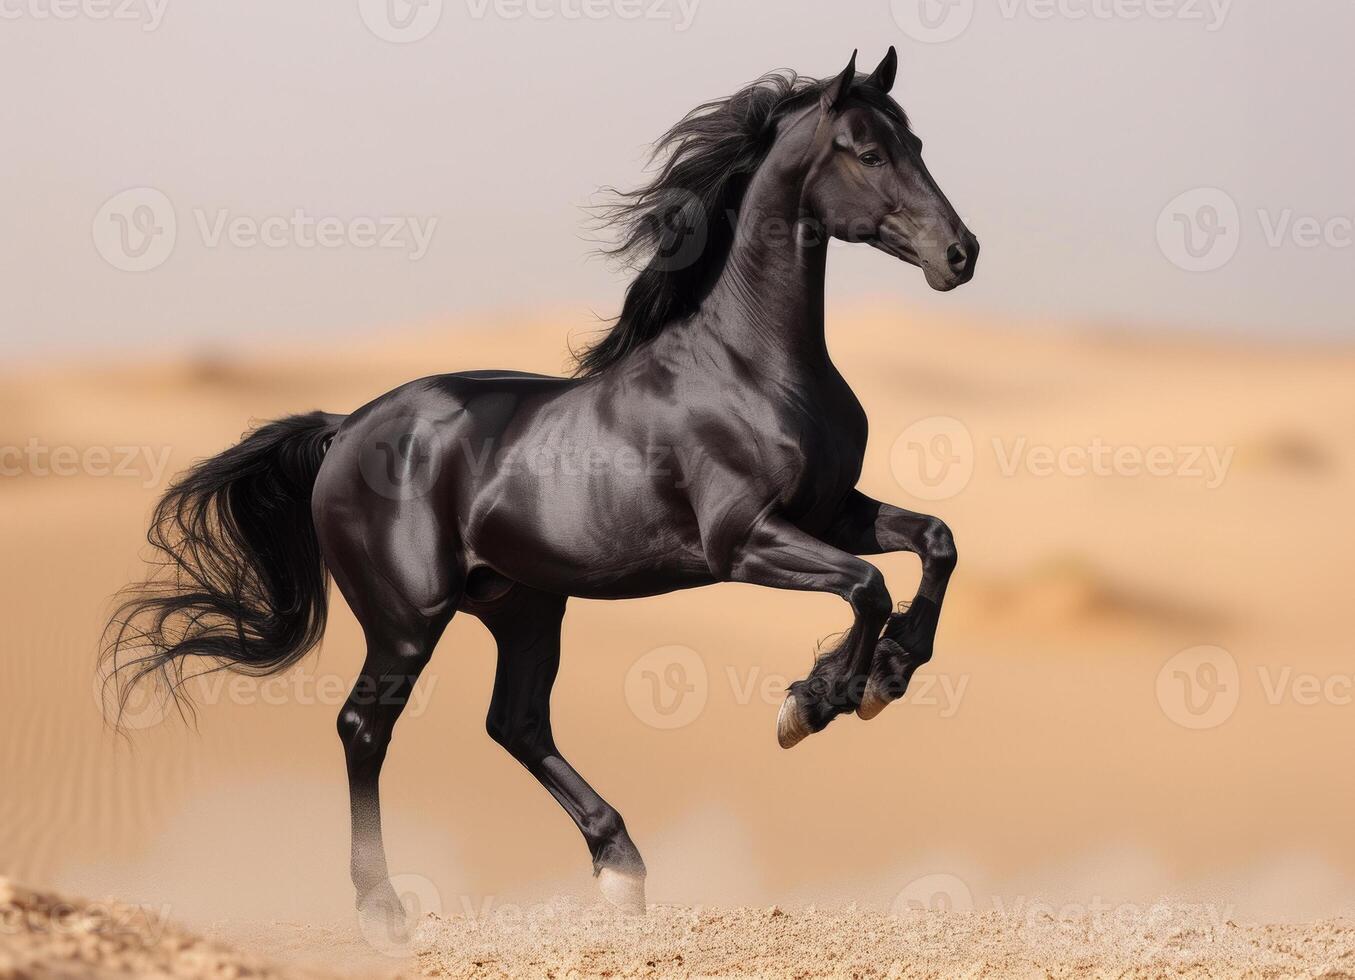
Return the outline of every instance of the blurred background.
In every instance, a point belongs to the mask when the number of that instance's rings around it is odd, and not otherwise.
[[[38,884],[173,906],[176,918],[348,915],[346,783],[333,720],[362,659],[357,627],[338,596],[324,649],[283,679],[204,681],[196,729],[148,702],[135,707],[127,741],[104,729],[94,671],[97,635],[113,591],[141,574],[145,517],[175,471],[230,444],[253,421],[317,407],[345,413],[413,376],[480,367],[565,371],[569,351],[619,308],[625,274],[598,260],[584,210],[599,186],[637,183],[650,142],[689,109],[775,68],[835,75],[857,47],[864,67],[899,46],[898,98],[926,143],[930,169],[985,247],[975,282],[941,297],[916,273],[865,247],[834,247],[829,266],[829,345],[872,419],[864,490],[948,521],[961,551],[934,659],[904,701],[870,724],[847,718],[788,754],[776,748],[773,724],[785,684],[807,672],[817,640],[848,625],[838,600],[726,586],[629,603],[572,602],[554,705],[560,747],[622,814],[649,864],[652,901],[1014,905],[1051,895],[1061,904],[1205,901],[1221,915],[1306,918],[1355,909],[1355,786],[1350,778],[1355,676],[1348,622],[1355,431],[1351,86],[1351,3],[1205,0],[868,0],[839,5],[798,0],[359,0],[188,4],[172,0],[5,0],[0,6],[2,103],[0,481],[5,627],[0,667],[0,872]],[[390,864],[449,912],[591,888],[586,850],[552,799],[482,731],[494,665],[489,637],[474,619],[457,618],[401,722],[382,781]],[[903,554],[879,559],[896,599],[912,595],[919,565]]]

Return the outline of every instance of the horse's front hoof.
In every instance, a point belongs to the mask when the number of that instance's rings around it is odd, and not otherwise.
[[[856,711],[858,717],[864,720],[871,720],[879,714],[890,704],[892,699],[888,698],[873,677],[868,682],[861,702]]]
[[[795,695],[788,694],[782,705],[777,718],[777,737],[780,747],[784,749],[792,748],[814,731],[806,722],[803,717]]]
[[[604,867],[598,872],[598,884],[603,896],[610,904],[626,914],[644,915],[646,911],[645,890],[645,878]]]

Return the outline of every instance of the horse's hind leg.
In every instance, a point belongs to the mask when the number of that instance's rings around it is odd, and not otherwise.
[[[360,913],[391,931],[393,940],[403,924],[404,910],[390,881],[383,842],[379,796],[379,778],[394,727],[449,618],[396,625],[385,623],[367,629],[367,653],[362,670],[338,717],[337,727],[344,746],[350,791],[351,835],[351,876]]]
[[[566,598],[545,594],[517,585],[504,597],[477,614],[491,631],[498,645],[498,665],[486,727],[490,735],[542,783],[578,826],[592,854],[594,869],[605,898],[627,911],[643,913],[645,866],[619,815],[561,756],[553,740],[550,718],[550,694],[559,666],[561,626]]]
[[[351,875],[359,911],[367,923],[389,930],[392,941],[403,934],[404,911],[390,881],[383,841],[379,797],[379,777],[395,724],[404,709],[415,684],[458,605],[464,586],[464,575],[455,559],[445,554],[407,554],[403,562],[374,561],[365,549],[344,554],[344,549],[330,547],[329,558],[333,574],[363,628],[368,648],[362,670],[339,714],[336,725],[344,747],[350,791],[351,829]]]

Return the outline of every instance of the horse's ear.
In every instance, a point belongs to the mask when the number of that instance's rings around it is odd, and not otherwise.
[[[882,61],[863,84],[871,86],[887,94],[893,87],[897,71],[898,60],[895,48],[891,45]]]
[[[854,83],[856,72],[855,65],[857,52],[855,49],[847,66],[841,74],[825,87],[821,96],[821,103],[825,111],[830,111],[838,107],[848,93]]]

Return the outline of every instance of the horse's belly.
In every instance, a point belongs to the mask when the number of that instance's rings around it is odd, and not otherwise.
[[[546,591],[591,598],[629,598],[694,587],[712,582],[695,519],[688,510],[665,498],[658,488],[642,482],[619,482],[567,478],[554,480],[537,476],[529,480],[495,479],[478,496],[465,539],[472,556],[509,578]]]

